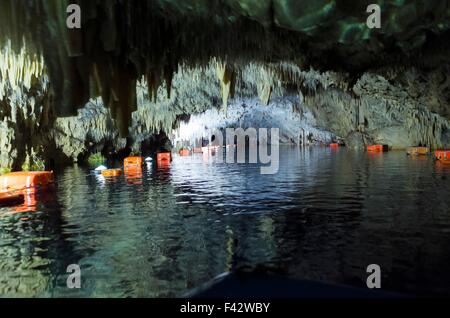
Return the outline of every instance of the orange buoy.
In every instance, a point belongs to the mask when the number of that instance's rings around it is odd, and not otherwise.
[[[191,153],[190,152],[188,149],[183,149],[179,151],[179,155],[182,156],[190,156]]]
[[[143,167],[141,166],[128,166],[124,168],[124,172],[126,176],[128,174],[133,175],[142,175],[143,171]]]
[[[435,158],[438,160],[445,161],[450,160],[450,150],[437,150],[439,151],[435,151]]]
[[[388,150],[388,146],[386,145],[371,145],[367,146],[367,151],[370,152],[383,152]]]
[[[332,148],[339,148],[339,144],[337,143],[331,143],[329,146]]]
[[[410,147],[408,148],[407,149],[407,154],[410,155],[428,155],[426,154],[430,153],[430,148],[426,147]]]
[[[144,161],[144,157],[134,156],[132,157],[128,157],[124,159],[124,167],[137,166],[142,166]]]
[[[0,207],[4,207],[8,206],[17,205],[23,204],[24,200],[24,195],[20,194],[14,194],[6,192],[1,192],[0,195]]]
[[[117,177],[122,175],[122,170],[120,169],[106,169],[108,170],[104,170],[101,172],[102,176],[107,177]]]
[[[20,190],[28,188],[39,187],[45,188],[54,182],[54,175],[52,171],[43,171],[39,172],[15,172],[6,174],[0,177],[0,189],[5,191],[10,190]]]
[[[170,163],[172,160],[172,156],[170,152],[162,152],[157,154],[157,160],[158,164],[163,163]]]

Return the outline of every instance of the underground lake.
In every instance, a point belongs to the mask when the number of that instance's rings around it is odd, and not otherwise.
[[[382,289],[412,295],[449,295],[450,276],[447,266],[450,260],[450,213],[450,166],[441,165],[430,157],[407,157],[404,152],[375,153],[355,152],[342,148],[281,146],[279,172],[275,175],[260,175],[259,164],[239,164],[215,163],[214,159],[205,162],[202,153],[188,157],[175,156],[170,167],[158,167],[153,163],[146,164],[140,174],[124,175],[115,179],[104,178],[85,167],[69,167],[55,172],[55,187],[27,205],[0,209],[0,262],[1,274],[0,295],[16,297],[179,297],[223,273],[237,269],[267,268],[287,277],[365,288],[368,264],[379,264],[382,270]],[[80,264],[82,289],[67,289],[67,268],[69,264]]]

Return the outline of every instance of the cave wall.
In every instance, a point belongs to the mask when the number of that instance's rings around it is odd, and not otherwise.
[[[450,28],[449,2],[436,0],[400,2],[396,0],[371,1],[325,0],[300,2],[293,0],[182,0],[149,0],[137,1],[103,0],[0,0],[0,45],[11,40],[13,50],[19,51],[25,43],[30,53],[43,56],[48,70],[55,113],[59,116],[76,116],[78,109],[84,107],[91,97],[101,96],[105,105],[109,108],[123,138],[127,136],[133,113],[137,108],[135,85],[144,75],[151,96],[164,81],[170,94],[173,77],[179,65],[185,62],[191,66],[206,66],[213,57],[221,61],[218,71],[222,81],[221,93],[225,108],[235,72],[252,61],[262,63],[293,62],[305,70],[311,66],[322,71],[331,69],[359,74],[371,67],[414,62],[428,67],[448,60],[448,32]],[[66,9],[69,3],[79,4],[82,10],[82,29],[68,29],[65,24],[67,16]],[[367,5],[373,2],[378,3],[383,13],[381,30],[367,28]],[[417,58],[428,50],[434,51],[434,58]]]
[[[304,71],[295,65],[285,63],[272,65],[249,64],[241,70],[236,79],[234,93],[230,98],[230,104],[250,102],[255,103],[255,97],[262,106],[276,100],[290,102],[297,113],[311,112],[314,119],[312,123],[316,129],[327,130],[344,139],[355,133],[362,133],[366,138],[365,143],[377,142],[385,143],[394,148],[403,149],[408,146],[422,144],[435,148],[448,147],[450,83],[448,79],[448,65],[426,72],[413,68],[386,68],[364,73],[352,86],[349,74],[334,72],[319,72],[312,69]],[[141,80],[137,87],[138,108],[133,117],[130,130],[133,142],[137,144],[160,132],[170,134],[179,123],[179,118],[187,114],[198,114],[210,109],[217,109],[225,119],[229,115],[222,104],[221,91],[221,83],[216,74],[215,63],[211,62],[208,67],[200,68],[180,67],[173,79],[170,97],[164,83],[153,96],[149,96],[145,79]],[[114,123],[95,125],[104,130],[103,136],[108,135],[108,131],[114,130]],[[119,138],[116,130],[110,140]],[[85,127],[82,131],[90,132],[93,128]],[[264,90],[264,86],[269,87],[270,95]],[[102,138],[93,138],[94,143]],[[292,102],[293,95],[298,102]],[[103,107],[102,114],[108,110]],[[64,118],[56,122],[65,122]],[[95,111],[90,117],[95,118]]]
[[[4,46],[0,48],[0,168],[9,167],[20,170],[21,165],[35,155],[48,151],[42,147],[49,145],[46,133],[52,124],[51,103],[48,94],[49,81],[44,71],[44,63],[42,57],[29,53],[24,46],[18,54],[12,50],[10,41]]]
[[[449,116],[450,88],[448,74],[448,65],[444,65],[440,68],[429,72],[421,72],[414,68],[404,69],[393,68],[364,73],[357,81],[351,91],[344,91],[333,88],[329,89],[318,88],[319,92],[305,98],[305,103],[311,107],[318,118],[319,123],[342,137],[349,137],[356,133],[363,135],[362,140],[368,143],[377,143],[386,144],[395,149],[403,149],[412,145],[424,145],[436,148],[449,147],[448,130],[450,126]],[[360,147],[365,146],[361,142],[351,146]]]
[[[323,128],[318,128],[316,121],[311,111],[306,107],[299,106],[299,98],[296,94],[291,96],[273,97],[266,106],[265,101],[257,97],[249,98],[235,98],[231,100],[226,113],[217,108],[209,109],[203,113],[190,115],[189,121],[180,123],[178,128],[174,132],[172,136],[173,144],[182,147],[190,146],[199,147],[202,139],[209,140],[215,132],[221,131],[225,142],[226,128],[241,128],[245,130],[252,127],[258,131],[261,128],[268,129],[270,134],[270,129],[274,128],[279,129],[279,138],[278,143],[286,145],[300,145],[327,144],[336,141],[336,136]]]
[[[99,152],[111,152],[111,155],[115,154],[126,147],[127,142],[125,138],[120,138],[117,129],[108,109],[103,104],[100,97],[87,103],[84,108],[80,109],[77,116],[61,118],[57,118],[54,123],[50,132],[50,136],[54,141],[58,150],[74,161],[81,159],[89,154]]]
[[[449,146],[449,101],[450,91],[447,65],[426,72],[416,68],[395,67],[376,69],[364,73],[356,79],[344,72],[304,70],[290,62],[267,64],[250,63],[236,72],[233,85],[227,104],[241,108],[246,104],[259,106],[245,110],[247,124],[241,120],[231,123],[231,127],[241,125],[248,126],[260,113],[269,116],[264,120],[260,119],[252,124],[268,128],[277,126],[286,132],[286,141],[295,141],[303,124],[297,117],[306,114],[310,117],[306,128],[316,133],[323,142],[331,141],[334,135],[344,139],[350,147],[361,148],[371,142],[384,143],[398,149],[420,144],[437,148]],[[170,135],[188,115],[200,114],[212,109],[225,122],[229,123],[237,111],[231,113],[223,104],[223,84],[217,70],[217,61],[212,59],[206,67],[191,67],[187,65],[180,65],[171,82],[170,94],[165,83],[149,93],[147,80],[143,78],[136,84],[137,109],[132,115],[129,138],[123,138],[109,108],[105,106],[101,98],[92,99],[74,116],[57,118],[50,106],[51,97],[45,72],[32,79],[29,86],[22,84],[12,89],[12,85],[5,85],[0,127],[2,134],[0,141],[2,166],[18,168],[28,156],[35,153],[48,162],[52,159],[74,162],[90,153],[100,151],[115,154],[128,147],[141,152],[143,144],[157,141],[157,136],[161,134]],[[288,106],[284,115],[290,117],[281,122],[272,110],[274,104]]]
[[[369,142],[387,143],[395,148],[403,148],[412,144],[425,144],[436,148],[449,146],[449,55],[450,6],[447,1],[378,1],[383,11],[381,29],[369,29],[366,25],[368,1],[348,1],[344,0],[299,2],[292,0],[252,0],[200,1],[144,0],[140,2],[112,0],[75,0],[82,8],[82,29],[68,29],[65,24],[69,0],[0,0],[0,165],[17,168],[34,155],[52,159],[74,161],[88,152],[108,148],[115,153],[127,145],[136,149],[156,136],[170,133],[180,120],[212,108],[220,109],[226,118],[228,106],[239,100],[259,98],[262,106],[285,96],[298,96],[298,112],[311,112],[314,116],[316,129],[329,131],[348,140],[350,146],[360,147]]]

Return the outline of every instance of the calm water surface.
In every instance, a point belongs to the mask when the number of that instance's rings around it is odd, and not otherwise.
[[[56,186],[52,192],[28,197],[28,206],[0,209],[0,296],[71,297],[159,297],[180,296],[220,274],[239,267],[265,266],[279,270],[286,276],[365,287],[367,264],[378,263],[382,270],[382,287],[388,290],[422,295],[450,293],[450,167],[441,166],[429,158],[409,158],[402,152],[368,155],[370,154],[323,148],[300,149],[287,147],[280,150],[280,172],[275,175],[261,175],[258,165],[203,163],[201,155],[195,159],[176,157],[170,168],[145,167],[142,175],[123,176],[115,180],[106,180],[90,173],[88,168],[74,167],[58,172]],[[80,264],[82,272],[82,289],[70,291],[66,286],[68,264]]]

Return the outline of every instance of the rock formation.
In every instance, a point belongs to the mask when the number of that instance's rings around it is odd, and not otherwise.
[[[371,29],[366,26],[368,1],[326,0],[302,2],[291,0],[204,0],[200,1],[146,0],[137,2],[114,0],[0,0],[0,165],[17,169],[32,152],[45,159],[76,161],[91,151],[103,151],[107,148],[115,153],[126,146],[138,149],[140,144],[162,134],[168,134],[188,115],[201,113],[213,108],[220,109],[226,114],[228,106],[238,101],[259,99],[263,105],[287,96],[298,98],[298,111],[311,113],[314,118],[314,128],[332,133],[347,140],[350,146],[359,147],[368,142],[386,143],[397,149],[416,144],[424,144],[435,148],[449,146],[450,95],[449,60],[450,9],[447,1],[379,1],[382,14],[381,29]],[[68,3],[79,4],[82,15],[82,28],[70,30],[66,25]]]

